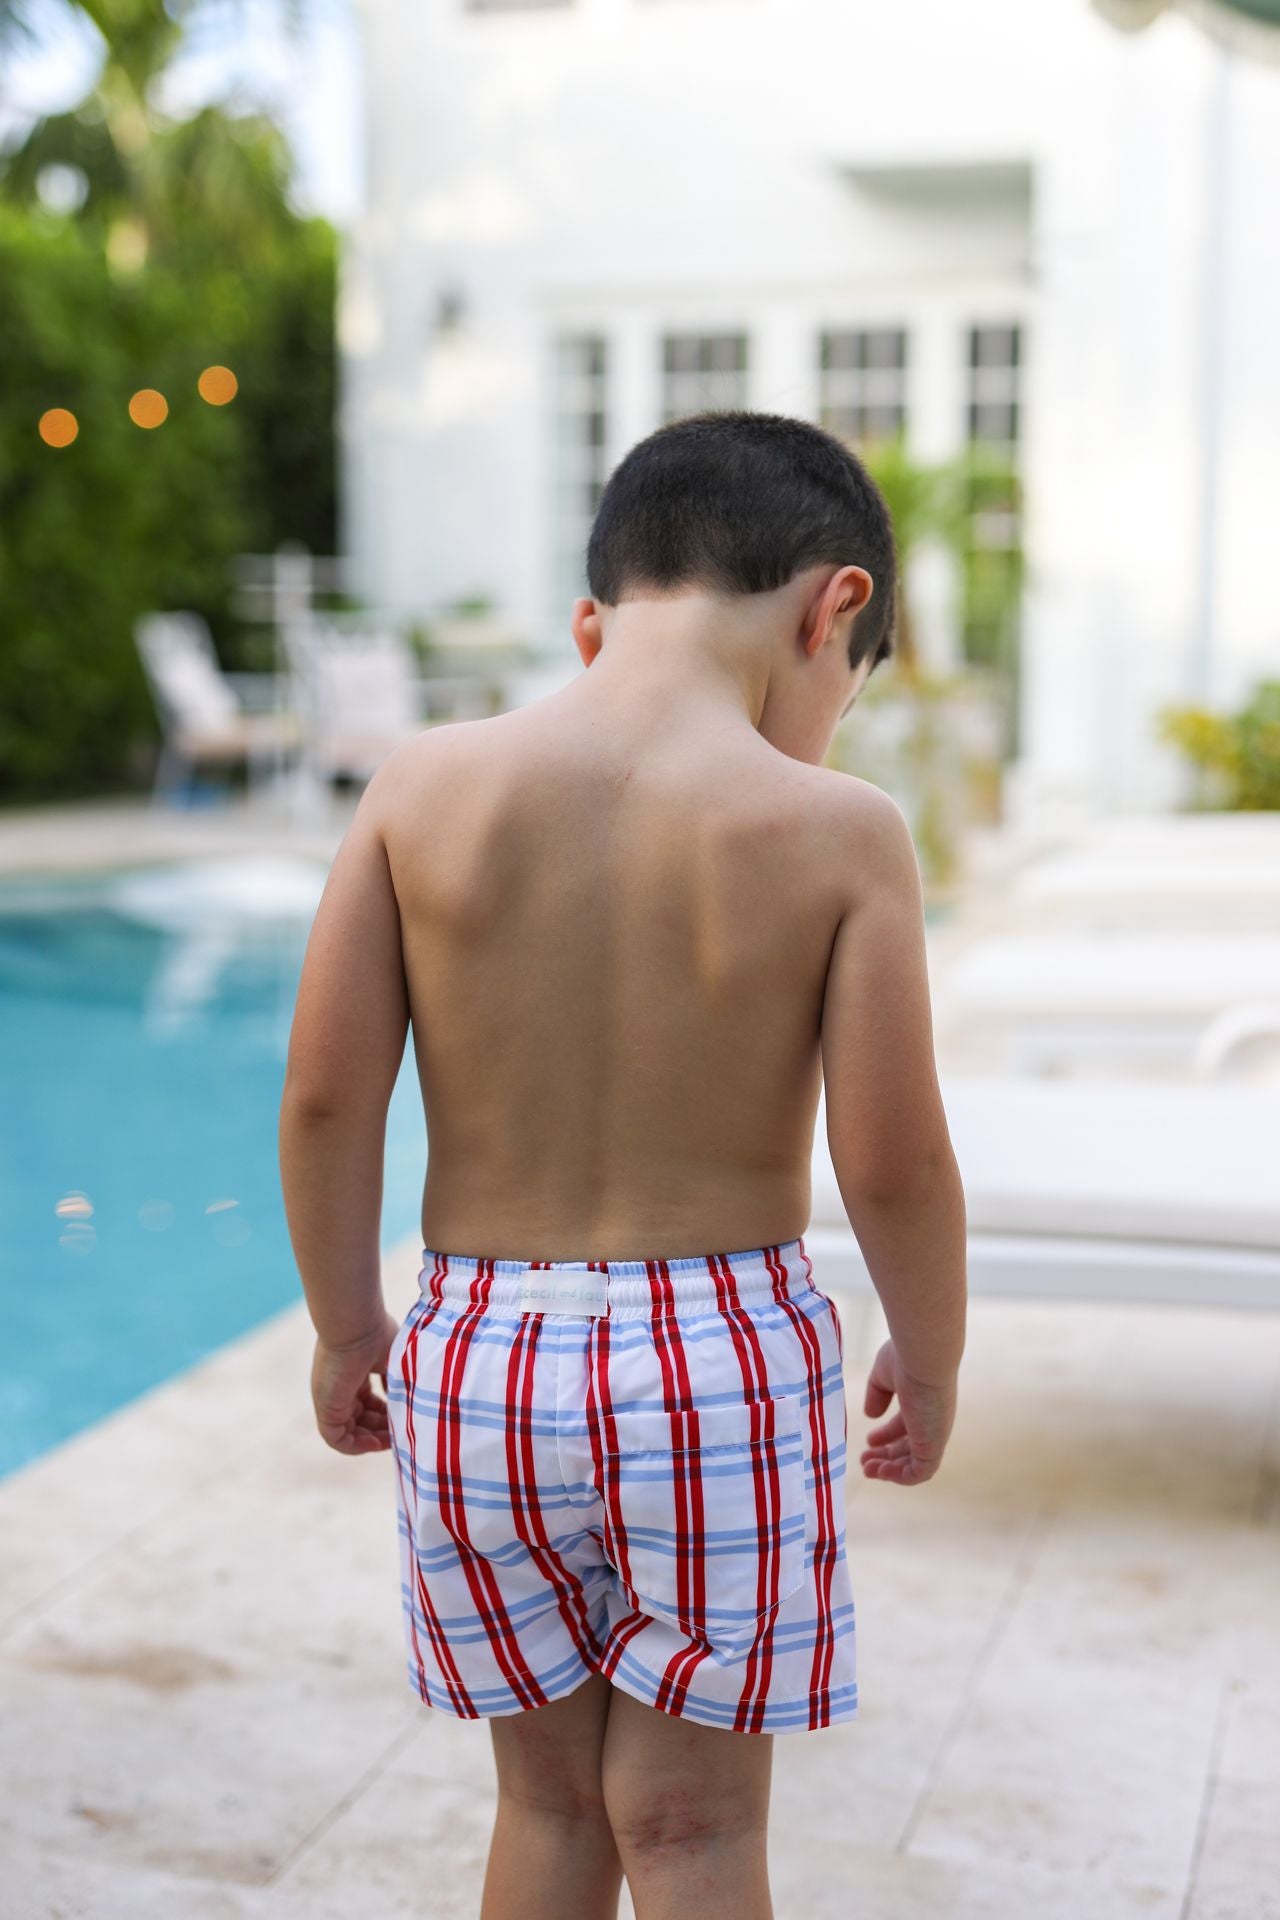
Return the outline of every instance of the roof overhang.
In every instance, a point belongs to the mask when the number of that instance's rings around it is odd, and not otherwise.
[[[837,161],[839,171],[862,190],[887,197],[933,201],[1020,198],[1030,194],[1032,167],[1029,157],[979,157],[919,159],[870,158]]]
[[[1133,32],[1147,27],[1165,11],[1175,9],[1187,15],[1220,44],[1253,59],[1280,65],[1280,0],[1093,0],[1094,8],[1115,26]]]

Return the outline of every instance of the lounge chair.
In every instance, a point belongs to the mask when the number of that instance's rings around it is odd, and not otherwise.
[[[301,744],[301,729],[295,713],[249,706],[251,691],[274,699],[276,683],[272,675],[227,675],[220,667],[206,621],[194,612],[181,611],[144,615],[135,625],[135,641],[162,726],[163,740],[152,789],[152,804],[160,804],[199,766],[245,764],[251,791],[260,773],[275,767]]]
[[[305,784],[330,783],[340,777],[365,782],[395,747],[423,730],[427,697],[409,643],[393,632],[349,632],[322,620],[291,628],[284,637],[289,665],[299,684],[299,703],[304,725],[305,746],[300,770]]]
[[[1280,1132],[1280,1089],[1232,1084],[1070,1083],[942,1074],[939,1082],[967,1199],[970,1284],[976,1292],[1280,1309],[1280,1186],[1275,1173]],[[843,1207],[826,1143],[824,1106],[820,1106],[813,1161],[811,1225],[804,1236],[817,1276],[854,1289],[870,1286],[869,1275]]]
[[[1210,906],[1196,906],[1197,927],[1140,932],[1128,927],[1092,932],[1010,932],[977,939],[952,954],[940,974],[936,993],[938,1032],[946,1045],[957,1038],[970,1048],[980,1045],[1010,1073],[1041,1073],[1087,1057],[1115,1063],[1143,1058],[1159,1060],[1181,1073],[1189,1072],[1207,1029],[1237,1007],[1274,1001],[1280,974],[1280,937],[1263,924],[1203,932],[1213,922]]]

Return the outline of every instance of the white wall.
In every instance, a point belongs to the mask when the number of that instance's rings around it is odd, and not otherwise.
[[[1022,318],[1027,362],[1023,420],[1030,574],[1024,637],[1023,765],[1010,789],[1025,816],[1169,801],[1181,787],[1177,764],[1151,741],[1152,703],[1195,691],[1203,551],[1205,138],[1217,52],[1186,19],[1170,15],[1140,37],[1117,34],[1082,0],[921,0],[893,9],[869,0],[590,0],[549,12],[468,16],[451,0],[366,0],[369,204],[347,250],[342,303],[345,539],[372,595],[415,610],[473,591],[490,591],[538,641],[566,643],[567,610],[552,600],[546,341],[559,326],[605,331],[611,344],[610,463],[658,422],[658,336],[671,328],[745,328],[751,336],[750,405],[811,415],[816,402],[815,334],[821,325],[891,321],[911,327],[910,439],[921,458],[945,458],[962,436],[962,330],[976,321]],[[1210,693],[1231,700],[1279,651],[1265,562],[1280,459],[1280,227],[1269,204],[1280,158],[1280,71],[1251,67],[1232,75],[1222,296],[1221,484]],[[915,582],[927,649],[945,658],[950,626],[948,573],[925,562]],[[456,340],[435,341],[430,326],[440,292],[457,287],[468,303]]]

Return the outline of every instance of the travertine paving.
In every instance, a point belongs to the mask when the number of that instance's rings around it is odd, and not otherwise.
[[[944,1474],[910,1491],[850,1478],[849,1546],[859,1613],[861,1716],[852,1725],[775,1741],[771,1860],[777,1920],[1264,1920],[1280,1913],[1280,1315],[976,1299],[961,1414]],[[477,1914],[494,1794],[488,1730],[420,1707],[404,1683],[390,1458],[340,1459],[314,1436],[307,1393],[310,1330],[301,1308],[290,1311],[0,1485],[0,1912],[6,1920],[169,1920],[468,1919]],[[863,1432],[861,1384],[882,1324],[874,1298],[842,1296],[854,1460]],[[416,1245],[388,1257],[388,1299],[398,1312],[413,1297]]]

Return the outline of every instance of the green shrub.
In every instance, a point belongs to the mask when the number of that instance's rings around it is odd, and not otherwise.
[[[1280,808],[1280,679],[1260,680],[1244,707],[1235,714],[1220,715],[1191,706],[1166,706],[1157,715],[1157,738],[1178,748],[1188,760],[1205,772],[1212,803],[1227,810],[1269,810]]]
[[[121,272],[110,265],[104,233],[90,224],[0,202],[0,800],[85,795],[146,781],[160,731],[132,635],[137,616],[154,609],[193,608],[207,617],[225,665],[260,664],[231,609],[233,556],[242,551],[269,551],[288,537],[331,552],[335,523],[334,340],[335,235],[322,220],[295,220],[293,234],[247,277],[223,259],[190,255]],[[241,387],[231,405],[211,408],[197,395],[196,377],[212,362],[231,366]],[[171,411],[158,429],[139,429],[128,416],[129,397],[142,386],[162,391]],[[38,437],[39,417],[55,406],[75,413],[80,431],[70,447],[53,449]]]

